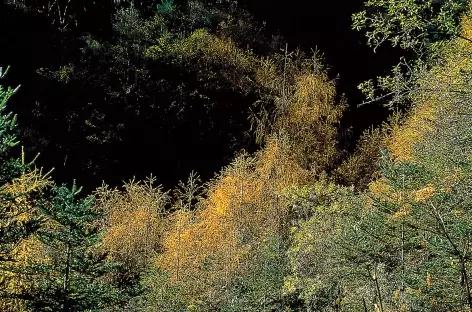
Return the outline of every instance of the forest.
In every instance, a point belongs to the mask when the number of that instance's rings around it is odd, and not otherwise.
[[[306,49],[306,37],[292,44],[290,36],[260,18],[271,2],[257,11],[253,0],[115,0],[110,2],[86,0],[2,0],[0,10],[0,311],[129,312],[363,312],[424,311],[447,312],[472,311],[472,4],[467,0],[363,0],[349,16],[349,23],[336,25],[360,36],[364,47],[356,52],[340,51],[341,58],[332,68],[327,61],[337,59],[315,46]],[[327,51],[333,53],[348,38],[334,38],[327,41]],[[376,69],[360,67],[361,54],[375,64]],[[303,8],[294,6],[272,18],[291,13],[302,14]]]

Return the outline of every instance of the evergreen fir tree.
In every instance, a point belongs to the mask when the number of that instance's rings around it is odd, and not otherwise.
[[[4,265],[11,261],[12,252],[21,241],[32,233],[38,228],[39,224],[36,220],[23,220],[19,217],[24,212],[19,210],[14,199],[22,195],[17,192],[12,192],[8,187],[11,182],[25,172],[27,167],[21,159],[12,157],[11,151],[18,143],[15,131],[16,129],[16,116],[10,112],[6,113],[6,106],[9,99],[18,89],[5,88],[0,85],[0,271],[4,270]],[[3,72],[0,66],[0,79],[4,78],[9,68]]]
[[[38,233],[38,237],[45,246],[49,264],[40,266],[38,285],[30,305],[31,311],[99,311],[116,303],[118,298],[116,289],[106,280],[106,274],[112,271],[118,265],[107,260],[106,254],[100,251],[100,244],[104,234],[100,229],[99,222],[105,213],[94,208],[93,203],[94,198],[90,196],[84,199],[78,199],[81,189],[74,184],[70,190],[66,185],[53,189],[53,197],[50,203],[41,209],[46,218],[45,226]]]

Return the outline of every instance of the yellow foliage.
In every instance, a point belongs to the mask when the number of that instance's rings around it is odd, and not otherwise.
[[[256,171],[261,178],[267,181],[272,181],[276,191],[279,192],[288,187],[307,183],[307,182],[315,178],[313,174],[300,166],[299,161],[299,155],[296,155],[293,151],[293,144],[290,143],[287,136],[281,135],[283,136],[274,136],[268,140],[264,149],[259,152],[256,156]]]
[[[20,295],[35,286],[35,276],[27,273],[28,266],[42,264],[48,264],[50,260],[45,254],[43,245],[34,235],[20,243],[13,253],[13,258],[15,261],[9,269],[10,270],[3,270],[0,276],[0,282],[5,282],[3,291],[7,291],[10,295],[15,294]],[[13,311],[18,312],[27,311],[24,300],[2,298],[0,301],[0,311]]]
[[[432,184],[429,184],[423,188],[418,190],[412,191],[403,191],[399,190],[395,191],[388,185],[386,179],[379,179],[374,181],[369,184],[369,190],[372,197],[381,200],[388,200],[389,202],[397,204],[400,207],[390,218],[391,221],[395,221],[400,220],[408,216],[412,208],[411,203],[416,202],[422,202],[434,196],[436,189]]]
[[[262,68],[269,69],[267,67],[260,67],[261,60],[250,51],[241,49],[229,38],[221,38],[203,29],[198,29],[185,38],[174,40],[164,37],[160,38],[156,44],[148,48],[145,53],[147,57],[155,59],[163,57],[174,57],[173,62],[179,63],[183,66],[189,66],[201,68],[210,68],[217,64],[220,68],[219,77],[224,78],[231,82],[231,87],[237,88],[239,92],[243,93],[248,91],[248,85],[251,81],[247,76],[241,73],[256,73],[255,68],[261,68],[259,72],[259,77],[269,74],[271,70],[262,72]]]
[[[41,169],[34,169],[24,173],[10,182],[0,186],[0,191],[4,194],[10,195],[14,198],[13,202],[3,201],[0,204],[14,216],[16,221],[26,222],[38,216],[38,208],[35,203],[36,197],[46,188],[53,185],[49,177],[50,172],[44,174]],[[0,281],[2,282],[3,290],[11,294],[21,294],[27,289],[33,286],[35,281],[34,276],[26,273],[26,268],[32,264],[47,263],[48,259],[44,254],[43,245],[38,241],[36,237],[32,236],[23,240],[14,248],[9,256],[14,260],[9,263],[9,268],[0,268]],[[0,301],[0,311],[14,311],[16,312],[27,311],[23,300],[2,298]],[[22,159],[24,165],[24,153]]]
[[[148,261],[160,247],[162,233],[164,232],[163,217],[163,212],[169,199],[168,194],[162,191],[161,187],[155,187],[152,176],[146,183],[132,181],[124,185],[123,191],[116,189],[109,189],[106,185],[96,190],[96,199],[95,204],[108,213],[105,226],[107,230],[107,233],[103,240],[103,249],[109,251],[111,257],[124,263],[130,269],[147,265]]]
[[[329,80],[326,72],[315,72],[307,67],[295,68],[286,82],[273,60],[255,60],[250,53],[243,53],[229,41],[219,39],[202,31],[198,31],[169,49],[182,53],[195,54],[202,53],[207,60],[224,59],[225,64],[248,70],[257,63],[255,78],[259,84],[272,90],[275,95],[277,106],[272,126],[272,133],[265,136],[264,147],[253,156],[242,155],[236,158],[208,187],[207,197],[200,202],[197,210],[179,209],[165,219],[171,225],[162,240],[163,253],[156,258],[156,266],[170,274],[170,283],[179,284],[185,289],[190,299],[205,298],[209,300],[234,276],[252,270],[249,257],[268,237],[288,235],[289,229],[287,222],[288,210],[287,199],[279,194],[287,188],[307,184],[323,173],[337,155],[337,127],[346,106],[344,102],[336,103],[335,83]]]
[[[417,202],[422,202],[434,196],[436,189],[433,185],[429,185],[424,188],[415,192],[414,195],[414,200]]]
[[[395,160],[402,161],[411,161],[413,158],[413,148],[414,144],[420,142],[421,140],[427,132],[433,130],[432,123],[434,119],[434,111],[432,105],[416,105],[410,114],[403,123],[392,125],[391,136],[387,143],[389,151]]]
[[[391,188],[384,179],[379,179],[374,181],[369,184],[369,190],[372,195],[377,198],[382,199],[387,199],[390,192],[391,192]]]
[[[398,289],[394,291],[394,300],[398,300],[400,295],[400,289],[399,291]]]
[[[171,283],[184,283],[189,294],[209,297],[210,285],[225,284],[233,274],[252,269],[246,264],[250,261],[247,257],[251,251],[257,249],[258,244],[271,234],[280,233],[286,230],[285,219],[287,212],[283,197],[278,194],[287,187],[305,183],[312,178],[312,174],[298,165],[286,139],[274,137],[266,143],[266,147],[253,157],[241,156],[222,172],[221,176],[210,185],[208,196],[203,202],[200,210],[193,212],[179,210],[167,219],[174,225],[163,240],[164,253],[157,260],[157,266],[171,274]]]
[[[171,282],[185,282],[191,288],[195,288],[191,293],[198,293],[198,289],[202,290],[204,285],[229,276],[244,256],[246,252],[245,248],[238,245],[236,234],[237,212],[232,205],[242,205],[241,191],[246,194],[254,189],[254,185],[250,179],[250,174],[244,179],[235,172],[242,168],[237,168],[232,175],[227,175],[220,178],[204,203],[202,210],[195,212],[188,212],[180,210],[174,213],[168,220],[173,222],[174,226],[164,240],[164,253],[158,261],[158,266],[171,273]],[[244,196],[245,201],[251,196]]]
[[[399,210],[394,213],[389,219],[391,220],[389,221],[397,221],[402,220],[407,217],[410,213],[412,208],[411,205],[405,204],[401,206]]]
[[[277,85],[278,76],[277,67],[275,63],[269,58],[260,60],[260,63],[256,70],[255,76],[255,80],[263,86],[268,88],[272,90],[276,89]]]
[[[442,185],[442,191],[448,193],[452,192],[453,188],[460,180],[461,174],[461,170],[459,169],[455,169],[454,172],[447,175],[443,178]]]
[[[414,105],[411,111],[403,121],[392,125],[391,137],[385,141],[391,154],[397,161],[412,161],[413,157],[412,153],[414,145],[422,140],[425,134],[434,129],[434,122],[437,117],[437,113],[441,110],[450,108],[454,103],[454,98],[452,94],[462,91],[462,86],[467,86],[468,84],[461,72],[472,70],[472,64],[469,59],[472,52],[472,43],[461,38],[458,38],[448,43],[441,54],[441,61],[435,66],[429,70],[427,74],[419,83],[418,89],[422,91],[414,95],[413,101]],[[462,36],[468,38],[472,38],[472,21],[465,14],[461,21]]]
[[[427,287],[430,288],[432,284],[432,278],[430,273],[428,271],[426,279]]]
[[[274,133],[286,133],[292,143],[293,152],[296,156],[301,166],[319,173],[332,163],[337,153],[337,141],[338,131],[337,127],[339,123],[346,106],[345,102],[336,103],[336,87],[334,82],[329,80],[326,73],[301,73],[295,77],[295,82],[293,94],[289,97],[285,103],[279,104],[281,112],[274,124]]]

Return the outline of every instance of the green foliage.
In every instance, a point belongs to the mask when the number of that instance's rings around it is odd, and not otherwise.
[[[18,89],[5,88],[0,85],[0,264],[3,268],[3,261],[11,261],[12,253],[18,245],[38,228],[39,224],[37,219],[20,218],[26,212],[16,200],[26,193],[19,190],[16,191],[11,189],[11,183],[16,179],[26,172],[29,166],[23,162],[18,158],[12,157],[12,149],[19,143],[16,134],[16,116],[7,111],[7,101]],[[6,75],[8,68],[4,73],[0,67],[0,79]]]
[[[199,311],[198,309],[192,309],[192,306],[196,307],[197,302],[192,304],[189,300],[185,298],[185,293],[182,288],[182,287],[170,284],[169,279],[166,273],[151,267],[142,279],[142,286],[144,290],[143,294],[137,297],[132,299],[128,306],[126,311],[147,312],[176,312]]]
[[[357,295],[351,288],[353,281],[349,271],[348,262],[342,257],[343,251],[342,243],[345,238],[345,229],[348,225],[357,205],[361,202],[353,193],[353,188],[339,186],[321,179],[318,183],[308,186],[289,189],[286,194],[290,199],[292,219],[291,237],[287,255],[290,266],[290,272],[285,278],[284,290],[288,294],[297,295],[308,311],[344,311],[345,301]]]
[[[105,255],[99,249],[104,233],[100,232],[98,223],[104,215],[104,211],[98,211],[93,208],[93,197],[78,199],[80,189],[74,184],[70,189],[64,186],[54,188],[51,202],[43,206],[41,210],[46,219],[43,227],[38,233],[38,238],[44,245],[47,263],[37,268],[39,274],[36,287],[29,302],[29,306],[32,311],[99,311],[116,303],[119,297],[112,285],[108,284],[105,278],[107,273],[116,268],[116,264],[108,261]]]
[[[90,144],[105,148],[136,137],[152,137],[168,153],[165,136],[180,128],[196,130],[188,118],[192,116],[207,136],[220,132],[219,123],[238,123],[247,117],[243,111],[252,108],[250,119],[262,149],[252,157],[243,154],[207,185],[194,173],[170,192],[154,186],[154,178],[145,183],[130,182],[121,190],[101,187],[94,197],[79,198],[77,185],[55,187],[51,199],[41,201],[42,227],[38,230],[37,213],[27,214],[37,206],[36,191],[24,197],[26,191],[44,188],[44,183],[34,180],[23,160],[12,159],[10,152],[17,144],[14,115],[5,113],[6,101],[16,90],[0,88],[0,271],[1,295],[27,300],[31,311],[145,311],[149,312],[364,311],[432,311],[439,312],[472,310],[472,248],[471,201],[472,177],[472,72],[470,58],[472,25],[466,13],[467,1],[368,0],[364,11],[354,16],[354,28],[364,29],[373,49],[386,42],[415,52],[418,59],[411,63],[403,57],[390,76],[360,84],[369,102],[381,100],[391,107],[399,103],[412,104],[411,112],[393,115],[390,122],[363,134],[352,156],[342,161],[338,143],[341,118],[346,106],[316,51],[311,58],[298,51],[279,53],[264,58],[249,48],[257,45],[257,39],[245,38],[257,33],[257,27],[233,1],[163,1],[148,12],[140,6],[124,5],[114,15],[112,37],[105,41],[92,35],[84,36],[79,58],[53,69],[39,71],[46,78],[56,82],[74,102],[56,115],[81,141],[65,138],[66,156]],[[37,238],[34,252],[25,251],[25,265],[11,254],[28,237]],[[20,278],[16,292],[11,291],[14,274],[28,276],[26,287]],[[136,152],[136,166],[155,158]],[[106,154],[101,165],[106,167],[115,155]],[[46,103],[42,114],[58,113]],[[0,300],[0,309],[14,306]],[[15,272],[6,262],[18,264]],[[137,123],[143,127],[136,131],[131,125]]]
[[[241,273],[229,281],[218,305],[221,311],[227,312],[248,311],[254,312],[259,311],[283,311],[289,305],[283,292],[284,278],[288,272],[288,268],[285,253],[284,242],[281,237],[271,236],[258,244],[253,250],[249,260],[245,265]]]
[[[6,105],[9,98],[17,91],[19,87],[14,89],[10,88],[10,87],[6,89],[2,86],[0,86],[0,112],[2,113],[0,121],[0,125],[2,130],[0,133],[0,152],[4,155],[13,147],[18,144],[15,133],[14,132],[16,128],[16,117],[10,112],[6,114]],[[4,72],[0,67],[0,79],[4,78],[8,71],[8,67]]]
[[[171,15],[175,9],[174,2],[173,0],[163,0],[161,3],[156,6],[156,12],[158,15],[162,15],[163,17],[167,17]]]
[[[365,10],[353,15],[353,29],[364,30],[368,40],[368,45],[374,48],[374,52],[382,44],[388,41],[394,47],[398,46],[404,49],[413,50],[413,60],[407,60],[404,56],[392,70],[391,74],[383,77],[377,77],[377,81],[369,80],[360,84],[358,88],[364,93],[366,100],[361,104],[366,104],[374,102],[379,102],[393,109],[397,105],[409,105],[415,99],[416,93],[420,88],[418,81],[424,78],[428,70],[438,62],[437,53],[442,46],[450,44],[450,40],[460,38],[470,42],[470,38],[461,31],[461,20],[464,16],[469,14],[469,1],[465,0],[438,1],[430,0],[426,1],[406,0],[385,1],[381,0],[370,0],[365,3]]]
[[[394,163],[385,158],[382,171],[387,179],[388,191],[383,198],[374,198],[374,205],[372,210],[363,214],[349,235],[352,246],[347,256],[360,269],[359,280],[364,276],[365,288],[370,289],[368,302],[381,306],[385,309],[403,309],[419,311],[458,311],[470,305],[469,296],[469,278],[468,249],[470,230],[467,220],[467,203],[458,192],[453,195],[436,184],[432,185],[427,184],[433,177],[426,167],[405,163]],[[458,279],[464,282],[457,283]]]
[[[399,63],[393,67],[390,74],[386,76],[381,76],[377,77],[375,82],[371,79],[363,82],[357,87],[364,95],[366,99],[361,105],[378,102],[391,109],[395,108],[397,106],[408,106],[411,102],[415,92],[418,90],[418,81],[424,77],[427,71],[428,63],[421,60],[420,59],[413,62],[409,61],[402,57]]]
[[[350,258],[356,266],[369,273],[370,277],[365,278],[365,287],[370,287],[372,303],[383,306],[382,310],[397,309],[420,311],[464,311],[472,306],[470,275],[470,210],[470,145],[471,141],[470,102],[471,91],[465,85],[455,84],[463,92],[451,92],[446,85],[436,90],[436,98],[428,97],[433,101],[441,99],[437,104],[435,118],[431,123],[430,130],[425,133],[420,141],[415,143],[410,161],[393,161],[387,152],[383,155],[381,164],[382,178],[371,185],[372,207],[366,206],[366,210],[352,228],[349,235],[352,246],[350,253],[358,256]],[[427,83],[435,82],[440,86],[442,71],[435,70],[429,73]],[[453,80],[457,82],[463,81],[458,77],[468,77],[471,70],[464,70]],[[419,88],[418,95],[424,91]],[[463,54],[464,50],[457,52]]]
[[[468,1],[464,0],[437,1],[431,0],[424,1],[410,0],[396,0],[392,1],[378,0],[369,0],[365,2],[365,10],[353,15],[353,28],[359,30],[365,30],[369,45],[375,49],[385,42],[390,42],[394,47],[399,46],[405,49],[412,49],[421,50],[430,44],[459,34],[459,19],[461,14],[467,9]]]

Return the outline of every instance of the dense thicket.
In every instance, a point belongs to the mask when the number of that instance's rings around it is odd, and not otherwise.
[[[44,10],[49,2],[9,2],[9,6],[43,20],[61,43],[80,43],[60,54],[62,63],[46,64],[38,70],[44,91],[21,133],[16,130],[16,119],[7,106],[17,89],[0,87],[0,310],[5,311],[235,311],[468,311],[472,310],[471,259],[471,99],[472,8],[468,1],[394,1],[370,0],[354,18],[353,28],[365,29],[369,44],[375,48],[387,42],[408,49],[389,75],[362,83],[359,88],[366,93],[366,103],[377,102],[393,109],[390,117],[377,127],[365,130],[352,153],[347,153],[342,118],[348,106],[317,52],[309,55],[268,40],[248,14],[233,2],[161,2],[157,6],[120,3],[110,6],[111,29],[99,29],[72,39],[79,27],[86,31],[86,12],[96,4],[80,3],[84,15],[68,14],[78,9],[59,1]],[[117,188],[113,179],[96,189],[94,177],[116,170],[125,158],[137,164],[118,176],[142,171],[156,161],[172,167],[170,145],[175,143],[180,157],[199,157],[194,147],[185,145],[190,141],[217,145],[224,140],[229,151],[242,148],[246,135],[259,144],[256,151],[241,150],[211,179],[193,172],[170,190],[161,186],[153,175],[142,181],[133,179]],[[65,173],[71,168],[82,170],[82,180],[95,190],[82,195],[74,180],[71,188],[58,184],[29,161],[30,151],[40,150]],[[55,120],[56,124],[33,128],[32,119]],[[19,134],[24,144],[36,142],[32,147],[19,150]],[[160,148],[158,154],[148,152],[150,142]],[[126,155],[116,154],[125,146],[134,148]],[[229,154],[213,152],[211,161]],[[51,139],[58,130],[66,132],[58,139]]]

